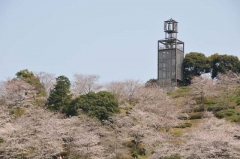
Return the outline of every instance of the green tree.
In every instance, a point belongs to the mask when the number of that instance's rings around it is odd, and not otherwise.
[[[91,92],[87,93],[89,94],[82,95],[76,98],[73,103],[75,103],[75,106],[81,109],[90,116],[95,117],[102,121],[103,120],[107,120],[113,113],[117,113],[119,112],[118,103],[114,97],[115,96],[111,93],[106,91],[101,91],[97,93]]]
[[[72,96],[70,93],[70,82],[68,78],[64,76],[60,76],[56,78],[56,84],[54,88],[54,89],[51,90],[50,93],[47,104],[49,109],[51,110],[60,111],[67,114],[68,116],[72,114],[69,112],[73,111],[71,107],[70,109],[71,104],[71,100]]]
[[[27,69],[23,69],[25,70],[21,70],[18,72],[16,74],[17,79],[23,80],[33,86],[34,86],[35,90],[36,90],[38,95],[41,96],[46,96],[46,92],[44,86],[40,81],[39,78],[35,76],[33,72],[32,72]]]
[[[192,52],[188,54],[187,53],[183,61],[183,70],[184,78],[187,84],[190,84],[191,80],[194,76],[200,76],[201,74],[210,72],[210,66],[208,58],[202,53],[194,52]]]
[[[76,104],[76,101],[74,100],[72,100],[69,105],[67,105],[64,107],[63,107],[62,111],[65,115],[69,117],[70,116],[74,116],[78,115],[78,108]]]
[[[240,71],[240,62],[237,56],[229,55],[224,55],[214,54],[209,57],[211,68],[212,78],[214,78],[220,73],[226,74],[229,71],[236,72],[234,73],[239,73]]]

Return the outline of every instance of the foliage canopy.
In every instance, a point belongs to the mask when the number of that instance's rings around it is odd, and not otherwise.
[[[235,73],[240,73],[240,62],[237,56],[229,55],[220,55],[216,53],[208,57],[207,57],[202,53],[194,52],[190,52],[190,53],[186,55],[183,61],[183,68],[184,80],[186,84],[190,84],[193,77],[195,76],[199,76],[205,73],[211,73],[211,77],[213,78],[217,77],[218,74],[221,73],[225,74],[226,72],[231,71]]]
[[[73,100],[73,102],[72,104],[81,109],[86,113],[93,117],[95,117],[99,119],[100,120],[106,120],[114,113],[119,113],[118,103],[114,97],[115,96],[111,93],[106,91],[101,91],[97,93],[91,92],[87,93],[89,94],[82,95]]]
[[[199,76],[204,73],[208,73],[210,70],[209,59],[202,53],[194,52],[192,52],[188,54],[187,53],[183,61],[184,78],[190,80],[195,76]]]
[[[35,76],[33,72],[32,72],[27,69],[23,69],[25,70],[21,70],[18,72],[16,74],[17,79],[23,80],[36,88],[34,89],[36,90],[38,95],[42,96],[46,96],[46,92],[44,86],[40,81],[38,77]]]
[[[56,78],[56,84],[54,88],[54,89],[51,90],[50,93],[47,104],[49,109],[52,110],[59,111],[59,110],[63,112],[68,112],[72,109],[68,108],[70,107],[71,99],[72,95],[70,93],[70,82],[68,78],[64,76],[60,76]],[[69,114],[67,113],[67,115],[71,115]]]

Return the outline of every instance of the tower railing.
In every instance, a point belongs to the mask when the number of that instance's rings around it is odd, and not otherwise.
[[[175,49],[175,45],[174,45],[170,47],[166,45],[159,45],[159,50],[168,49]],[[179,45],[177,45],[177,49],[183,51],[183,47]]]

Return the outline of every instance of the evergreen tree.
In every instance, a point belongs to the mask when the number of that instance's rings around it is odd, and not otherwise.
[[[229,71],[236,72],[234,73],[239,73],[240,71],[240,62],[237,56],[229,55],[224,55],[214,54],[209,57],[209,58],[211,66],[212,78],[215,78],[219,73],[223,73],[224,74]]]
[[[190,84],[191,80],[194,76],[200,76],[201,74],[210,72],[210,67],[208,58],[202,53],[192,52],[188,54],[187,53],[183,61],[184,80],[187,81],[187,84]]]
[[[60,76],[56,78],[56,84],[54,88],[54,89],[51,90],[50,93],[47,104],[49,109],[51,110],[60,111],[64,113],[66,112],[69,112],[71,108],[69,108],[71,103],[71,99],[72,95],[70,93],[70,82],[68,78],[64,76]],[[68,113],[67,113],[67,115],[71,115]]]
[[[106,91],[101,91],[97,93],[91,92],[87,93],[89,94],[82,95],[74,100],[72,104],[76,107],[80,108],[81,109],[90,116],[95,117],[102,121],[103,120],[107,120],[112,114],[117,113],[119,112],[118,103],[114,97],[115,96],[111,93]]]

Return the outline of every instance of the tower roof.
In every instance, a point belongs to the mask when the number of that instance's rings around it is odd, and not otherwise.
[[[163,21],[168,23],[171,22],[178,23],[178,22],[174,20],[172,18],[166,21]]]

